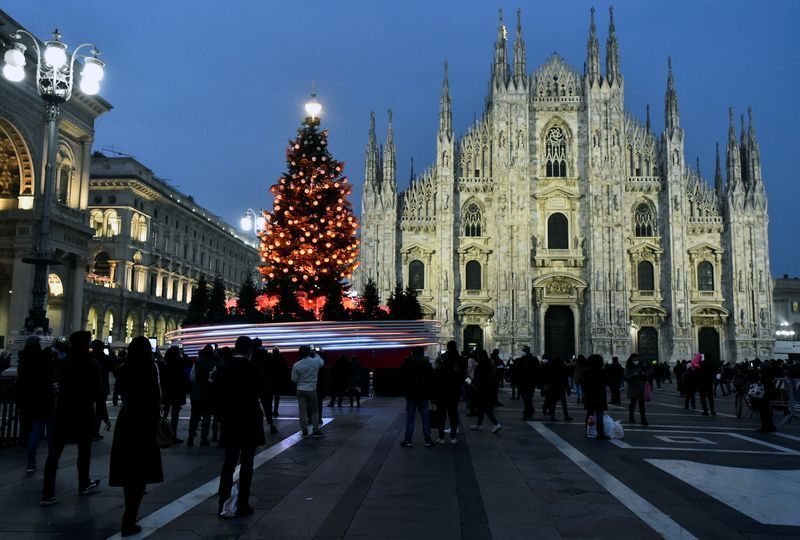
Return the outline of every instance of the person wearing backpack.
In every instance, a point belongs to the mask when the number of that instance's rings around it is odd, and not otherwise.
[[[422,347],[414,347],[411,354],[405,361],[401,368],[401,380],[403,391],[406,401],[406,415],[405,436],[400,446],[411,448],[416,414],[421,414],[422,428],[426,447],[433,447],[434,445],[431,435],[428,411],[433,375],[433,368],[424,356]]]

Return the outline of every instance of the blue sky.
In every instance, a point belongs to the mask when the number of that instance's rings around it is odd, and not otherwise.
[[[376,110],[380,138],[385,136],[386,108],[393,108],[400,186],[407,185],[412,155],[418,172],[433,161],[443,60],[449,60],[455,130],[460,134],[483,108],[500,6],[511,29],[517,6],[522,8],[529,71],[534,69],[556,50],[580,71],[583,67],[591,4],[597,7],[601,49],[605,47],[609,2],[405,0],[401,2],[357,1],[253,1],[164,0],[112,1],[4,0],[3,9],[42,38],[57,25],[70,45],[94,40],[108,65],[102,93],[116,108],[98,121],[95,148],[112,147],[132,155],[216,213],[236,224],[245,207],[269,207],[272,201],[267,190],[283,170],[286,140],[294,134],[313,79],[325,109],[323,125],[331,131],[331,149],[356,184],[353,202],[358,209],[370,108]],[[700,156],[703,176],[713,179],[715,141],[726,141],[728,105],[741,112],[752,105],[762,153],[764,179],[769,200],[772,274],[800,275],[800,256],[794,230],[800,187],[795,177],[800,109],[796,104],[800,75],[800,38],[796,38],[800,2],[793,0],[758,2],[734,0],[617,1],[613,3],[628,109],[643,118],[646,104],[651,104],[654,129],[662,129],[667,55],[672,54],[688,163]]]

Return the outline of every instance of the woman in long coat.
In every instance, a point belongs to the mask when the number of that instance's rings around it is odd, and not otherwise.
[[[111,452],[109,482],[110,486],[120,486],[124,488],[125,508],[122,519],[121,535],[126,537],[142,530],[135,522],[147,484],[163,482],[163,474],[160,450],[157,443],[157,436],[160,417],[160,398],[159,377],[148,339],[140,336],[133,339],[129,346],[126,363],[118,367],[117,374],[121,387],[122,405],[115,428]]]
[[[581,379],[582,397],[583,404],[586,411],[586,421],[587,425],[590,416],[595,416],[597,429],[597,438],[606,441],[608,437],[604,430],[604,424],[603,419],[604,411],[607,410],[606,385],[606,379],[603,370],[603,360],[601,356],[594,354],[587,359],[582,367]]]
[[[497,421],[493,411],[494,407],[497,402],[497,386],[495,370],[490,361],[487,352],[482,349],[478,352],[478,358],[474,373],[474,398],[476,403],[478,419],[476,424],[470,428],[478,431],[482,429],[481,425],[485,415],[492,422],[494,426],[491,432],[496,433],[502,429],[502,425]]]
[[[638,401],[641,423],[644,427],[648,425],[645,415],[644,384],[648,377],[645,369],[638,354],[635,353],[630,355],[626,363],[625,370],[626,392],[630,401],[629,406],[629,420],[631,424],[635,423],[634,414],[636,404]]]

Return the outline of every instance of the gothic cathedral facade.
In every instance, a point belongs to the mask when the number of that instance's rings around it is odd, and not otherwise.
[[[600,48],[592,9],[585,68],[582,75],[555,54],[529,75],[518,11],[512,63],[508,60],[509,39],[501,15],[485,112],[460,138],[454,136],[447,66],[442,87],[436,163],[398,192],[391,115],[385,145],[378,147],[373,114],[367,143],[362,215],[361,264],[356,277],[357,289],[373,278],[384,302],[399,283],[417,290],[426,317],[442,321],[441,342],[453,339],[463,348],[473,344],[515,355],[523,344],[536,353],[567,358],[576,353],[625,356],[634,351],[649,359],[677,361],[698,352],[726,361],[769,356],[773,349],[772,286],[769,263],[767,202],[761,175],[760,153],[751,117],[737,135],[731,110],[723,179],[718,146],[713,186],[686,163],[677,96],[670,61],[665,102],[665,130],[658,135],[651,130],[648,110],[644,123],[624,109],[624,81],[611,11],[604,66],[601,71]]]

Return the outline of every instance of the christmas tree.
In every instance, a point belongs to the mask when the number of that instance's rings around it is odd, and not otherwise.
[[[260,234],[262,262],[260,269],[269,292],[281,296],[281,312],[289,311],[296,302],[283,296],[290,294],[305,300],[305,307],[309,307],[319,299],[334,290],[341,296],[346,290],[342,281],[350,279],[357,265],[358,243],[356,236],[358,225],[348,198],[352,188],[343,171],[343,164],[333,158],[328,150],[328,131],[319,129],[319,119],[308,116],[298,130],[296,139],[290,141],[286,152],[287,170],[270,189],[274,199],[272,212],[263,212],[266,219],[265,228]]]

